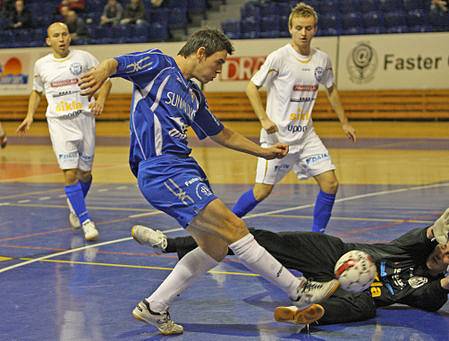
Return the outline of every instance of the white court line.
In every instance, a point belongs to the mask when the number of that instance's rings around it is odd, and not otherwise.
[[[114,240],[85,246],[51,254],[30,260],[0,269],[0,273],[2,273],[17,268],[36,262],[80,251],[95,247],[113,244],[131,240],[132,237],[123,238]],[[375,192],[338,199],[334,202],[342,202],[390,194],[425,189],[443,187],[449,187],[449,182],[447,183],[418,186],[393,190]],[[306,208],[313,207],[313,203],[308,205],[304,205],[272,211],[258,214],[254,214],[243,217],[243,219],[247,219],[255,217],[266,216],[272,214],[295,210]],[[183,228],[173,228],[162,232],[169,233],[183,230]]]

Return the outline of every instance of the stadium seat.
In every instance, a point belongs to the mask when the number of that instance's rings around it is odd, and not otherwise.
[[[187,3],[188,14],[198,14],[205,13],[207,9],[207,5],[206,0],[188,0]]]
[[[259,36],[263,38],[274,38],[279,37],[280,33],[279,21],[279,17],[275,15],[270,16],[262,17],[260,21],[260,32]]]
[[[260,20],[257,19],[253,17],[249,17],[242,20],[241,21],[241,37],[245,39],[252,39],[257,38],[259,37],[260,27]]]
[[[233,39],[239,39],[241,38],[241,34],[240,21],[238,20],[231,19],[225,21],[221,24],[223,32],[230,38]]]
[[[378,3],[381,10],[385,13],[398,11],[403,9],[403,4],[402,0],[378,0]]]
[[[347,14],[342,15],[341,20],[342,18],[342,25],[344,29],[346,29],[356,27],[363,27],[363,23],[361,13],[356,12],[352,12]]]
[[[387,28],[392,27],[405,26],[407,25],[405,12],[401,10],[396,10],[398,11],[393,11],[385,13],[384,16],[384,23]]]
[[[403,0],[403,3],[404,9],[408,11],[420,9],[423,10],[430,8],[430,1],[418,0]]]
[[[365,1],[360,1],[360,10],[365,13],[379,10],[379,5],[378,0],[363,0]]]
[[[365,13],[361,16],[363,16],[364,26],[366,27],[370,27],[383,26],[383,13],[379,11],[373,11]]]
[[[425,10],[421,9],[413,9],[415,10],[410,10],[407,14],[406,22],[409,27],[412,26],[421,26],[427,24],[427,20],[428,18],[427,13]],[[448,19],[449,21],[449,17],[448,15]]]

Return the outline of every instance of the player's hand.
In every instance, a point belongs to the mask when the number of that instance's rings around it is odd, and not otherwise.
[[[449,239],[449,207],[434,223],[432,226],[433,232],[433,234],[436,240],[439,244],[444,244],[448,243]]]
[[[274,159],[277,158],[279,159],[285,157],[288,153],[289,148],[287,144],[279,143],[278,143],[274,145],[266,148],[263,148],[263,154],[260,156],[268,160]]]
[[[89,99],[97,92],[109,76],[106,69],[100,65],[95,68],[91,69],[84,74],[80,77],[79,86],[81,90],[81,95],[90,97]]]
[[[269,134],[272,134],[278,132],[278,128],[274,122],[267,118],[268,119],[261,120],[261,124],[263,129]]]
[[[103,112],[104,108],[104,104],[99,102],[100,101],[89,102],[89,107],[93,115],[98,116]]]
[[[351,141],[356,142],[356,134],[355,129],[348,123],[346,123],[342,125],[342,128],[346,135]]]
[[[16,130],[16,133],[20,135],[24,135],[30,128],[30,127],[33,122],[33,118],[31,117],[26,117],[18,127]]]

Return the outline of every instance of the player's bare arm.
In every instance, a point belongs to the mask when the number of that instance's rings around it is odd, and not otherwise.
[[[41,101],[41,100],[43,93],[41,93],[35,90],[33,90],[30,95],[27,114],[25,118],[21,123],[16,130],[16,131],[19,135],[23,135],[24,134],[29,130],[31,125],[33,122],[33,118]]]
[[[97,116],[101,114],[102,113],[104,108],[105,102],[110,92],[112,85],[111,81],[107,80],[101,87],[95,100],[89,104],[89,108],[90,108],[92,113]]]
[[[111,75],[115,73],[117,69],[118,63],[114,58],[110,58],[105,60],[98,65],[94,68],[90,70],[80,77],[80,81],[79,85],[81,90],[81,95],[86,95],[90,97],[94,95]]]
[[[355,130],[349,123],[344,111],[340,98],[337,88],[334,85],[326,89],[328,98],[331,105],[333,109],[336,113],[338,118],[342,125],[342,128],[347,137],[354,142],[356,142],[356,134]]]
[[[247,96],[255,113],[259,120],[262,126],[262,128],[266,130],[268,134],[272,134],[278,131],[278,127],[276,125],[268,116],[264,107],[259,91],[260,87],[257,87],[254,83],[250,81],[247,86],[246,91]]]
[[[277,158],[281,158],[285,157],[288,153],[288,145],[284,144],[278,143],[268,148],[264,148],[253,142],[247,138],[240,134],[230,129],[225,127],[220,133],[211,137],[215,142],[228,148],[264,158],[268,160]]]

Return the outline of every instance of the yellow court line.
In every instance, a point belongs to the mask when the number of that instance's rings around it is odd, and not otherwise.
[[[94,210],[116,211],[121,211],[142,212],[148,212],[148,213],[152,212],[151,210],[147,209],[125,208],[100,207],[98,206],[89,206],[89,211]],[[8,206],[19,207],[29,207],[50,208],[60,208],[67,209],[67,205],[54,205],[32,204],[13,204],[9,203]],[[153,211],[156,212],[160,212],[158,211]]]
[[[392,222],[404,222],[417,223],[428,224],[433,222],[434,221],[426,220],[403,219],[385,218],[374,218],[352,217],[341,217],[331,216],[331,220],[341,220],[346,221],[344,220],[353,221],[369,221]],[[271,214],[273,215],[268,215],[266,216],[273,217],[283,218],[298,219],[313,219],[313,216],[298,215],[276,214]]]
[[[48,194],[48,193],[60,191],[61,193],[63,192],[62,188],[57,188],[59,189],[53,189],[41,191],[30,192],[12,195],[6,196],[0,196],[0,200],[9,199],[20,197],[22,197],[37,194]],[[1,179],[0,182],[2,182]]]
[[[8,261],[14,259],[10,257],[0,256],[0,262],[3,261]]]
[[[38,262],[55,263],[73,264],[84,265],[88,265],[110,267],[140,269],[159,270],[164,271],[171,271],[174,269],[169,267],[147,266],[140,265],[122,264],[112,263],[92,262],[88,262],[65,260],[57,260],[45,259]],[[256,274],[249,273],[235,272],[221,271],[211,270],[207,272],[212,274],[227,275],[232,275],[252,277],[260,277],[260,275]],[[33,258],[19,258],[20,260],[27,261],[34,260]]]

